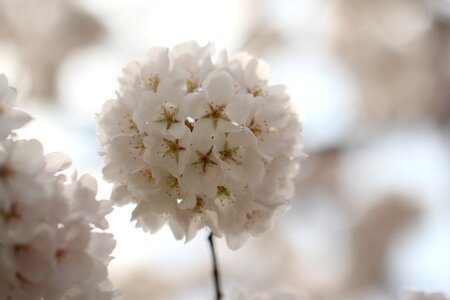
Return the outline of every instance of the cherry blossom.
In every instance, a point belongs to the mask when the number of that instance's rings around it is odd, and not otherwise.
[[[248,238],[261,236],[272,227],[273,217],[282,213],[289,207],[294,188],[293,181],[299,170],[299,163],[303,155],[302,149],[301,122],[293,107],[285,87],[269,84],[270,70],[266,63],[247,54],[242,54],[230,59],[224,50],[214,63],[212,45],[200,46],[193,41],[175,46],[172,50],[164,48],[156,48],[150,51],[145,61],[131,63],[126,67],[117,92],[117,98],[106,102],[101,113],[97,115],[100,141],[104,147],[105,166],[103,171],[105,179],[114,184],[112,200],[118,204],[134,203],[136,207],[132,216],[138,226],[151,232],[157,231],[165,224],[169,225],[177,239],[191,240],[199,229],[207,228],[219,237],[224,236],[230,248],[236,249],[243,245]]]
[[[12,89],[4,86],[7,82],[4,76],[0,74],[0,103],[4,104],[2,123],[8,128],[0,139],[0,299],[17,300],[45,300],[50,299],[73,300],[120,299],[120,294],[112,289],[107,277],[107,266],[111,259],[110,255],[116,244],[111,234],[104,232],[109,227],[105,217],[113,209],[109,201],[96,199],[97,183],[93,177],[86,174],[79,177],[75,171],[69,180],[62,171],[70,165],[70,160],[66,155],[59,153],[44,154],[44,148],[38,140],[32,139],[28,140],[18,139],[15,130],[31,118],[25,113],[16,114],[17,110],[14,106],[14,93]]]

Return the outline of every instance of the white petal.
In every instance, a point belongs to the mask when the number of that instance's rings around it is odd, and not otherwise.
[[[253,58],[248,63],[245,70],[247,82],[253,85],[257,83],[257,81],[266,81],[270,79],[270,68],[267,63],[262,60],[257,59]]]
[[[12,125],[8,118],[5,117],[0,115],[0,140],[2,140],[8,137],[8,136],[11,132],[12,128]]]
[[[286,112],[286,108],[285,108],[280,105],[268,105],[270,106],[265,106],[261,108],[257,111],[255,115],[255,119],[259,121],[265,121],[269,124],[267,125],[279,128],[283,128],[287,123],[288,122],[291,115]]]
[[[15,169],[26,174],[34,174],[43,167],[45,162],[43,156],[43,148],[41,143],[37,140],[31,139],[33,140],[20,140],[16,142],[14,146],[13,151],[10,156],[10,163],[13,167]]]
[[[114,188],[111,195],[111,200],[115,202],[116,204],[121,205],[125,205],[126,203],[125,201],[129,200],[130,196],[130,192],[128,191],[127,187],[123,185],[121,185],[114,187]]]
[[[21,276],[32,282],[38,282],[51,271],[52,255],[56,249],[56,244],[55,233],[49,225],[43,224],[38,227],[32,240],[22,249],[18,251],[14,250],[15,259],[18,270]]]
[[[233,80],[229,73],[222,71],[212,72],[212,73],[208,75],[203,84],[207,96],[208,102],[214,105],[219,106],[226,105],[230,100],[234,94]]]
[[[97,232],[92,232],[88,247],[88,251],[92,256],[108,261],[105,261],[106,264],[109,260],[109,256],[112,252],[116,246],[116,242],[113,237],[113,235],[109,233]]]
[[[203,92],[199,92],[197,93],[193,93],[186,96],[184,103],[187,116],[194,118],[192,119],[197,119],[205,115],[209,112],[209,106],[204,93]]]
[[[273,226],[273,221],[270,215],[266,212],[258,211],[258,216],[255,216],[254,224],[250,230],[252,236],[256,238],[261,237],[270,230]]]
[[[17,129],[20,128],[27,123],[32,120],[32,117],[27,113],[16,109],[12,109],[9,113],[9,118],[11,122],[11,125],[13,129]]]
[[[248,95],[235,95],[232,101],[231,101],[227,104],[226,109],[227,114],[231,120],[232,121],[241,124],[245,123],[248,117],[250,107],[249,103],[250,99]]]
[[[8,152],[7,151],[1,143],[0,144],[0,165],[2,165],[6,160],[8,156]]]
[[[183,198],[179,206],[182,209],[192,209],[196,206],[197,202],[196,196],[191,194],[190,194],[183,195]]]
[[[63,153],[59,152],[52,152],[54,153],[50,153],[45,156],[46,163],[45,164],[45,171],[50,173],[54,173],[58,172],[67,168],[71,165],[72,162],[69,156]]]
[[[162,132],[166,133],[176,139],[178,139],[182,138],[184,134],[190,131],[188,127],[185,125],[183,121],[179,121],[181,122],[173,124],[172,125],[169,130],[165,130]]]
[[[79,181],[80,187],[87,189],[93,192],[94,196],[97,192],[98,186],[98,184],[96,180],[92,175],[88,174],[84,174],[80,177]]]
[[[225,236],[226,238],[226,242],[228,247],[233,250],[237,250],[241,247],[242,247],[244,243],[248,240],[249,236],[248,232],[244,231],[237,231],[239,232],[228,233],[227,232]]]

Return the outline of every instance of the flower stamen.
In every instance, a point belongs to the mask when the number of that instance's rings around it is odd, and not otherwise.
[[[179,152],[181,151],[185,151],[186,149],[186,148],[179,145],[179,139],[177,139],[174,141],[169,140],[164,138],[163,141],[166,143],[167,149],[163,156],[170,155],[172,158],[173,156],[178,164],[179,160]]]
[[[163,111],[159,119],[155,120],[158,122],[165,122],[166,124],[166,130],[169,130],[174,123],[179,123],[180,121],[176,119],[177,108],[168,109],[164,106],[162,106]]]
[[[156,93],[160,82],[160,79],[158,74],[154,74],[156,75],[150,75],[147,79],[147,81],[143,81],[142,84],[145,88],[148,88],[155,93]]]
[[[224,144],[224,149],[221,151],[219,151],[220,156],[223,161],[232,161],[238,165],[240,165],[241,161],[240,163],[236,158],[237,152],[240,148],[241,147],[236,147],[230,148],[228,144],[228,143],[227,139]]]
[[[219,106],[214,106],[211,104],[209,104],[209,109],[211,110],[201,118],[207,118],[212,120],[213,122],[214,129],[218,128],[217,127],[218,121],[220,119],[226,121],[230,121],[229,117],[228,117],[224,111],[225,107],[225,105]]]
[[[260,125],[255,123],[255,119],[253,118],[248,126],[252,133],[257,137],[261,135],[263,131],[262,130]]]
[[[196,165],[201,164],[202,166],[203,173],[206,173],[206,168],[211,165],[216,165],[218,164],[214,161],[213,160],[211,156],[213,147],[211,145],[211,148],[205,153],[203,153],[197,150],[196,153],[198,156],[198,160],[192,163],[191,165]]]
[[[263,96],[263,91],[259,86],[255,86],[253,89],[252,91],[251,89],[251,93],[254,97]]]
[[[196,81],[193,79],[191,78],[186,81],[186,90],[188,93],[192,93],[196,91],[197,91],[198,87],[198,85]]]

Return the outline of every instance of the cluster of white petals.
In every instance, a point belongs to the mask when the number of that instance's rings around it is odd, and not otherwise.
[[[115,184],[111,198],[118,204],[135,203],[136,207],[132,215],[138,226],[155,233],[164,223],[169,225],[177,239],[191,240],[199,229],[207,227],[218,237],[225,236],[228,246],[236,250],[251,236],[259,236],[270,229],[274,216],[283,212],[289,207],[289,198],[293,193],[293,180],[299,170],[299,161],[303,154],[301,144],[301,124],[284,86],[268,84],[269,68],[264,62],[245,54],[229,59],[225,50],[219,54],[216,61],[212,62],[212,45],[201,47],[195,41],[175,46],[170,52],[168,48],[154,48],[149,54],[145,62],[132,62],[125,68],[116,99],[106,102],[98,116],[99,138],[105,149],[106,164],[103,171],[105,179]]]
[[[110,260],[110,254],[116,245],[111,235],[102,231],[109,226],[104,216],[112,210],[108,201],[96,201],[97,184],[94,178],[88,175],[79,177],[75,174],[69,179],[59,172],[70,164],[70,160],[64,155],[59,153],[44,155],[41,143],[36,140],[20,140],[12,129],[17,129],[31,119],[27,114],[14,108],[15,91],[9,87],[5,75],[0,75],[0,222],[0,299],[5,300],[108,300],[113,299],[118,294],[112,290],[107,279],[107,266]]]

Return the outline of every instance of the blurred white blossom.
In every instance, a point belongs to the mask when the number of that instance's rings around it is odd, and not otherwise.
[[[70,158],[60,153],[44,154],[43,147],[38,140],[19,140],[11,129],[16,129],[31,118],[27,115],[14,109],[15,92],[9,87],[5,76],[0,75],[0,98],[3,135],[0,139],[0,299],[15,300],[44,300],[49,299],[82,300],[114,299],[118,294],[109,287],[107,277],[107,266],[111,258],[110,255],[115,245],[112,235],[101,231],[108,227],[105,217],[112,209],[107,201],[96,201],[97,185],[96,180],[88,174],[78,177],[75,172],[69,181],[59,172],[70,164]]]
[[[10,134],[12,129],[16,129],[22,126],[32,119],[27,113],[26,113],[19,110],[14,106],[16,98],[16,91],[12,88],[8,86],[8,82],[6,77],[2,74],[0,74],[0,139],[4,139]]]
[[[115,184],[112,197],[117,204],[136,203],[133,218],[141,228],[154,232],[167,223],[177,239],[185,238],[189,242],[200,228],[208,227],[217,237],[225,236],[228,246],[236,250],[251,236],[257,237],[271,228],[273,216],[284,212],[289,206],[289,198],[293,192],[293,179],[298,172],[300,159],[303,155],[301,141],[301,124],[291,105],[285,86],[272,86],[268,84],[269,68],[265,63],[248,55],[240,55],[230,60],[224,50],[220,53],[216,62],[212,61],[212,44],[202,47],[193,41],[173,47],[172,52],[165,48],[156,48],[151,51],[145,62],[132,62],[125,68],[116,99],[106,102],[102,112],[98,115],[99,139],[105,149],[106,164],[103,171],[105,179]]]
[[[21,94],[29,94],[32,98],[48,101],[54,101],[58,91],[58,80],[62,66],[71,56],[82,48],[99,42],[105,35],[106,31],[102,23],[85,9],[80,2],[71,0],[65,1],[43,0],[39,2],[23,0],[0,0],[0,47],[10,46],[13,54],[6,59],[16,64],[20,82],[29,80],[29,87],[22,84]]]
[[[237,289],[233,289],[228,296],[225,297],[225,300],[305,300],[309,299],[308,297],[290,292],[281,290],[267,291],[261,291],[257,292],[255,291],[251,292]]]
[[[444,294],[436,292],[437,293],[428,293],[416,291],[405,291],[403,295],[403,300],[446,300],[448,299]]]

